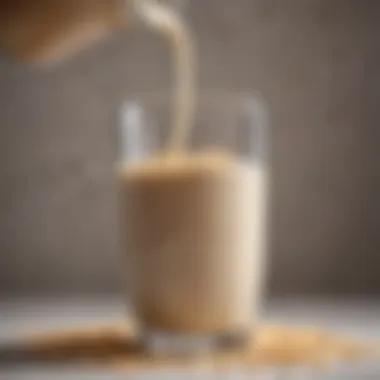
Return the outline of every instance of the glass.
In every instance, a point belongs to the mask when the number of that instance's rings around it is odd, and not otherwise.
[[[252,336],[259,312],[265,268],[267,146],[267,126],[265,110],[260,100],[248,94],[216,94],[204,94],[199,97],[193,127],[187,142],[186,152],[176,156],[165,156],[172,131],[172,100],[170,96],[143,96],[126,102],[122,108],[119,142],[120,154],[118,165],[122,235],[127,263],[126,273],[133,311],[138,323],[142,343],[146,349],[158,353],[189,353],[241,344]]]

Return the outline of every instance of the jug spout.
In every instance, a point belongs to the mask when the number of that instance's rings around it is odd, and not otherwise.
[[[0,44],[3,51],[12,57],[28,62],[44,63],[62,60],[71,56],[81,50],[86,49],[124,25],[127,21],[128,16],[125,5],[126,0],[49,0],[41,1],[19,0],[8,0],[0,3]]]

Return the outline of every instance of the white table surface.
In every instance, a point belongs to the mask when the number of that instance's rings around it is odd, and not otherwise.
[[[24,299],[0,300],[0,342],[10,342],[20,339],[27,333],[56,331],[58,329],[89,324],[118,321],[126,315],[126,308],[121,299],[108,297],[95,297],[97,298]],[[61,368],[36,366],[31,367],[17,366],[0,368],[0,380],[49,379],[89,379],[93,380],[146,379],[248,379],[305,379],[380,380],[380,362],[375,360],[370,363],[365,363],[351,367],[342,367],[328,373],[317,373],[305,368],[291,369],[263,369],[257,372],[236,369],[221,373],[181,372],[165,371],[155,372],[151,371],[127,372],[122,373],[96,369],[82,366],[75,367],[69,366]],[[293,324],[310,324],[338,332],[342,332],[354,337],[380,342],[380,299],[357,300],[349,299],[317,299],[312,300],[280,300],[269,302],[263,311],[263,320]]]

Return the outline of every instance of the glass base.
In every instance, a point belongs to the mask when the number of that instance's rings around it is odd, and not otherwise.
[[[219,335],[205,335],[185,334],[152,331],[143,333],[141,340],[141,346],[148,354],[160,356],[197,355],[209,352],[228,350],[243,348],[248,342],[249,335],[247,332],[218,334]]]

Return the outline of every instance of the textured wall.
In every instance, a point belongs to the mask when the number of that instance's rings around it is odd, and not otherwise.
[[[380,166],[377,149],[380,144],[380,21],[380,2],[368,0],[286,0],[193,0],[188,12],[200,45],[202,87],[221,89],[253,89],[262,93],[270,107],[272,123],[273,177],[273,226],[270,289],[277,294],[320,292],[380,292],[380,233],[376,230],[380,223]],[[0,258],[0,292],[7,293],[85,291],[120,291],[120,254],[115,227],[115,185],[112,170],[117,151],[112,137],[117,108],[127,93],[144,90],[159,90],[169,85],[169,75],[166,45],[145,32],[121,35],[76,59],[46,71],[20,67],[5,60],[0,61]]]

